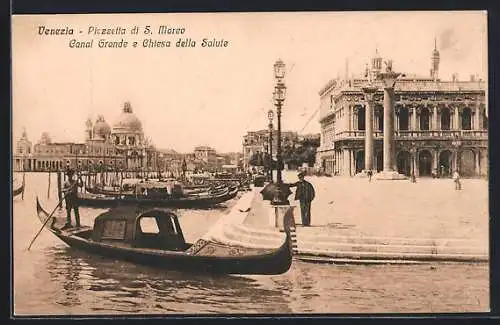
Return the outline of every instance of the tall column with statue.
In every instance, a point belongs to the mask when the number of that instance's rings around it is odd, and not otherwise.
[[[366,103],[365,108],[365,151],[364,149],[365,157],[365,167],[364,173],[373,172],[374,147],[373,124],[374,95],[377,89],[374,85],[370,85],[362,88],[365,98]]]
[[[397,180],[406,179],[406,176],[398,173],[395,167],[395,148],[394,125],[394,90],[397,79],[400,75],[392,70],[392,61],[389,60],[385,62],[386,64],[386,71],[378,75],[378,78],[383,81],[384,87],[384,119],[383,142],[383,171],[377,174],[377,179],[382,180]]]

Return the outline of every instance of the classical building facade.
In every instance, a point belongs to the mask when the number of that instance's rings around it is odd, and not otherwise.
[[[27,134],[26,129],[24,129],[21,137],[16,144],[15,149],[13,156],[14,156],[14,162],[13,170],[20,170],[31,169],[33,164],[32,157],[32,148],[33,150],[32,142],[28,138]]]
[[[245,170],[250,167],[249,163],[252,156],[259,152],[268,152],[269,148],[269,140],[270,132],[267,128],[263,130],[253,131],[248,131],[243,140],[243,158],[242,165]],[[283,148],[288,145],[291,146],[298,141],[299,137],[297,132],[289,131],[282,131],[282,139],[281,144]],[[273,157],[276,157],[277,147],[277,135],[276,130],[273,129],[272,139],[273,141],[271,150],[272,148]]]
[[[431,72],[429,77],[412,76],[403,74],[397,79],[394,89],[394,154],[395,170],[402,174],[409,175],[414,172],[416,176],[430,176],[434,174],[443,177],[448,177],[456,169],[465,177],[484,176],[488,175],[488,122],[486,102],[486,82],[473,76],[467,81],[461,81],[455,76],[450,80],[440,80],[439,75],[439,52],[435,47],[431,55]],[[331,80],[320,91],[320,104],[321,144],[317,151],[317,164],[329,174],[353,176],[365,170],[365,144],[366,116],[365,112],[367,101],[366,89],[370,86],[376,89],[370,102],[373,106],[372,124],[374,153],[373,169],[380,172],[383,167],[383,140],[384,120],[383,97],[384,85],[376,77],[382,70],[382,59],[377,53],[363,77],[344,80],[339,79]]]
[[[119,169],[130,170],[157,170],[159,163],[159,156],[157,150],[145,139],[140,120],[133,113],[131,105],[127,101],[124,105],[122,113],[112,128],[107,123],[102,115],[98,116],[94,123],[90,118],[85,122],[85,143],[59,142],[53,142],[48,133],[43,133],[40,140],[34,145],[33,151],[25,130],[16,147],[13,170],[18,171],[37,171],[60,170],[68,167],[83,170],[115,170]]]
[[[194,148],[194,153],[195,159],[203,162],[206,168],[210,171],[214,171],[217,169],[218,163],[217,153],[216,150],[210,147],[206,146],[198,146]]]

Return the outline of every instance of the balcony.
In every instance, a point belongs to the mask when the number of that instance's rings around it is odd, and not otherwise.
[[[431,139],[440,138],[451,139],[459,137],[459,138],[472,139],[487,140],[488,136],[488,130],[426,130],[422,131],[404,130],[396,130],[395,135],[396,139],[418,138],[423,139],[427,138]],[[335,140],[348,139],[359,139],[365,137],[365,130],[354,130],[352,131],[344,131],[336,134]],[[383,139],[383,131],[374,131],[374,138],[379,139]]]

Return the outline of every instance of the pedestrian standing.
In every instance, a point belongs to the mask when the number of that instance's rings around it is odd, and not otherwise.
[[[462,188],[460,178],[460,176],[457,170],[455,170],[455,172],[453,174],[453,179],[455,186],[455,190],[461,190]]]
[[[368,170],[367,173],[369,181],[370,182],[371,182],[373,173],[372,170]]]
[[[80,223],[80,219],[78,203],[78,187],[83,187],[83,182],[80,177],[78,180],[73,179],[74,172],[71,168],[67,172],[68,179],[65,182],[63,186],[63,193],[65,194],[66,212],[67,213],[66,222],[62,229],[72,228],[71,219],[71,210],[75,211],[74,212],[75,218],[75,223],[77,228],[81,226]]]
[[[290,187],[296,187],[295,200],[299,200],[300,204],[302,224],[305,227],[310,226],[311,220],[311,203],[315,197],[315,192],[314,188],[311,183],[304,180],[305,173],[301,171],[298,174],[299,181],[295,183],[289,184]]]

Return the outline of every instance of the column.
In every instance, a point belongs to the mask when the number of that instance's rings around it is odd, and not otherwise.
[[[416,131],[417,130],[416,115],[416,107],[413,107],[411,110],[411,115],[412,113],[411,120],[411,129],[412,131]]]
[[[418,162],[418,159],[417,159],[419,152],[418,154],[418,149],[416,149],[414,154],[413,156],[413,160],[415,175],[417,177],[419,177],[419,166],[417,162]]]
[[[358,123],[359,107],[353,107],[353,111],[352,126],[352,130],[358,130]]]
[[[350,131],[351,127],[350,118],[350,105],[346,105],[343,110],[342,115],[342,117],[344,121],[345,129],[346,131]]]
[[[454,130],[458,130],[460,129],[459,122],[459,112],[458,107],[454,107],[454,111],[453,122],[454,126],[453,127]]]
[[[365,109],[365,161],[365,170],[373,170],[374,148],[373,125],[374,94],[377,88],[374,87],[367,87],[363,89],[365,97],[366,102]]]
[[[436,171],[437,174],[438,172],[438,163],[439,151],[440,150],[437,149],[433,150],[433,170],[432,172]]]
[[[343,162],[343,175],[345,176],[349,175],[349,166],[348,151],[347,149],[343,149],[342,151],[343,157],[342,156]]]
[[[356,153],[354,149],[351,149],[350,152],[350,168],[351,166],[350,176],[354,176],[356,173],[355,157],[355,153]]]
[[[480,163],[480,150],[478,150],[474,152],[475,158],[475,175],[477,176],[481,176]]]
[[[452,174],[456,169],[457,171],[458,161],[458,149],[455,149],[453,152],[453,157],[452,168],[452,172],[451,170]]]
[[[396,118],[395,123],[395,130],[399,131],[400,129],[400,115],[398,114],[394,117]]]
[[[394,87],[385,87],[384,90],[384,120],[383,143],[383,149],[384,165],[383,169],[385,172],[393,170],[393,163],[394,133],[394,118],[393,105]]]
[[[482,126],[480,123],[480,108],[479,106],[480,105],[476,106],[474,118],[474,125],[473,129],[477,130],[481,130]]]
[[[439,130],[440,129],[438,121],[438,112],[437,105],[434,105],[433,108],[433,124],[432,129],[437,130]]]

